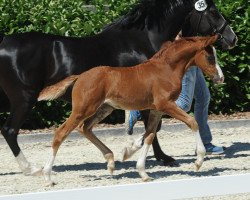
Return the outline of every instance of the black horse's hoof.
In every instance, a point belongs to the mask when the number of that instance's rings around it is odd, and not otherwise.
[[[165,166],[172,167],[178,167],[181,165],[175,160],[173,161],[168,162],[170,161],[163,161],[163,165]]]
[[[160,162],[162,161],[164,166],[175,167],[179,167],[180,165],[175,159],[169,156],[164,154],[165,155],[155,156],[156,160]]]

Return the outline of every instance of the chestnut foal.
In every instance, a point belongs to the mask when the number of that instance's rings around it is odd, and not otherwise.
[[[55,98],[63,94],[66,89],[75,82],[72,93],[72,112],[70,116],[55,132],[52,147],[52,154],[43,169],[43,174],[48,185],[54,184],[50,176],[55,157],[60,145],[70,133],[76,128],[102,152],[107,162],[107,166],[112,174],[115,166],[113,152],[108,148],[93,134],[92,129],[94,125],[111,113],[114,109],[135,110],[139,110],[150,109],[149,121],[151,122],[144,135],[144,142],[142,152],[137,162],[137,169],[144,182],[150,179],[145,170],[145,162],[147,153],[155,135],[156,129],[161,117],[164,113],[182,121],[188,125],[195,133],[196,139],[197,159],[195,163],[197,171],[201,166],[204,159],[205,149],[200,137],[197,123],[194,118],[190,116],[178,107],[175,102],[179,95],[181,90],[181,83],[183,75],[188,68],[193,65],[199,66],[212,80],[221,80],[222,73],[215,61],[215,51],[211,45],[217,40],[217,36],[211,37],[201,37],[185,38],[172,42],[166,42],[159,51],[149,60],[141,64],[128,68],[118,67],[114,68],[106,66],[97,67],[81,74],[82,75],[71,76],[52,86],[47,87],[40,93],[39,100],[46,100]]]

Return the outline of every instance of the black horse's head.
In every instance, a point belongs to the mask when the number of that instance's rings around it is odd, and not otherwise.
[[[222,46],[222,49],[228,49],[232,48],[236,45],[237,41],[237,37],[236,35],[225,19],[222,15],[218,10],[212,0],[192,0],[193,2],[193,9],[190,13],[189,17],[187,18],[189,22],[189,26],[193,27],[192,28],[194,33],[198,33],[202,35],[206,35],[217,34],[221,37],[218,40],[220,45]],[[190,29],[190,27],[187,28]]]
[[[216,34],[220,35],[219,42],[223,49],[229,49],[234,47],[237,41],[237,37],[225,19],[215,6],[213,0],[138,0],[138,4],[126,15],[117,20],[105,28],[105,30],[110,30],[115,28],[147,30],[145,32],[150,32],[149,36],[151,43],[155,46],[155,50],[159,49],[163,41],[169,40],[173,40],[181,29],[183,30],[184,36],[206,35],[211,35]]]

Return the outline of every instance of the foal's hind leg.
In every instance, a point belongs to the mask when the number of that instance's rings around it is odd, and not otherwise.
[[[128,136],[129,143],[128,141],[128,143],[124,148],[122,152],[122,161],[124,161],[128,159],[134,155],[134,153],[138,151],[142,146],[143,142],[143,136],[141,136],[136,140],[134,140],[128,130],[129,130],[129,123],[128,123],[130,112],[129,110],[125,110],[125,132]]]
[[[135,140],[131,138],[129,138],[130,141],[129,142],[124,148],[122,152],[122,161],[124,161],[132,157],[138,150],[142,148],[144,139],[144,137],[142,134],[140,137]],[[129,137],[131,137],[130,135]]]
[[[115,167],[114,158],[113,152],[104,144],[93,134],[92,129],[94,125],[98,123],[110,114],[114,109],[113,107],[107,104],[103,104],[102,106],[98,108],[97,112],[92,116],[86,120],[84,122],[78,129],[78,131],[79,131],[89,140],[101,151],[104,157],[107,161],[107,167],[111,174],[113,173]]]
[[[141,177],[143,181],[147,181],[151,179],[150,178],[147,174],[145,170],[145,166],[146,158],[149,148],[153,141],[154,137],[156,133],[157,127],[161,119],[162,115],[161,113],[153,110],[151,110],[149,116],[150,125],[147,126],[146,132],[144,136],[144,143],[142,147],[142,151],[137,162],[137,166],[136,166]]]
[[[170,102],[166,103],[164,100],[162,103],[157,105],[157,109],[162,111],[171,116],[182,121],[195,132],[196,140],[197,155],[197,159],[195,163],[196,168],[197,172],[202,165],[204,160],[204,158],[206,151],[200,136],[198,129],[198,125],[195,119],[189,115],[180,108],[177,106],[175,102]]]
[[[129,134],[129,141],[127,145],[124,148],[122,152],[122,161],[124,161],[132,157],[138,150],[142,148],[144,140],[144,135],[141,135],[140,137],[135,140],[132,137],[129,133],[128,132],[128,128],[130,127],[126,126],[130,123],[127,122],[129,118],[129,112],[131,111],[125,111],[125,124],[126,124],[125,130],[127,134]],[[145,119],[145,116],[144,111],[141,111],[141,113],[144,121]],[[147,119],[149,116],[150,110],[148,110],[146,116]],[[145,127],[145,131],[147,128],[147,123],[144,122]]]

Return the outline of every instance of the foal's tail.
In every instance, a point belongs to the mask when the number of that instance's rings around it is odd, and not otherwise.
[[[57,98],[63,95],[66,91],[69,86],[73,85],[76,80],[78,79],[79,75],[72,75],[57,83],[53,85],[47,87],[42,90],[39,95],[38,100],[38,101],[47,100],[52,100]]]

